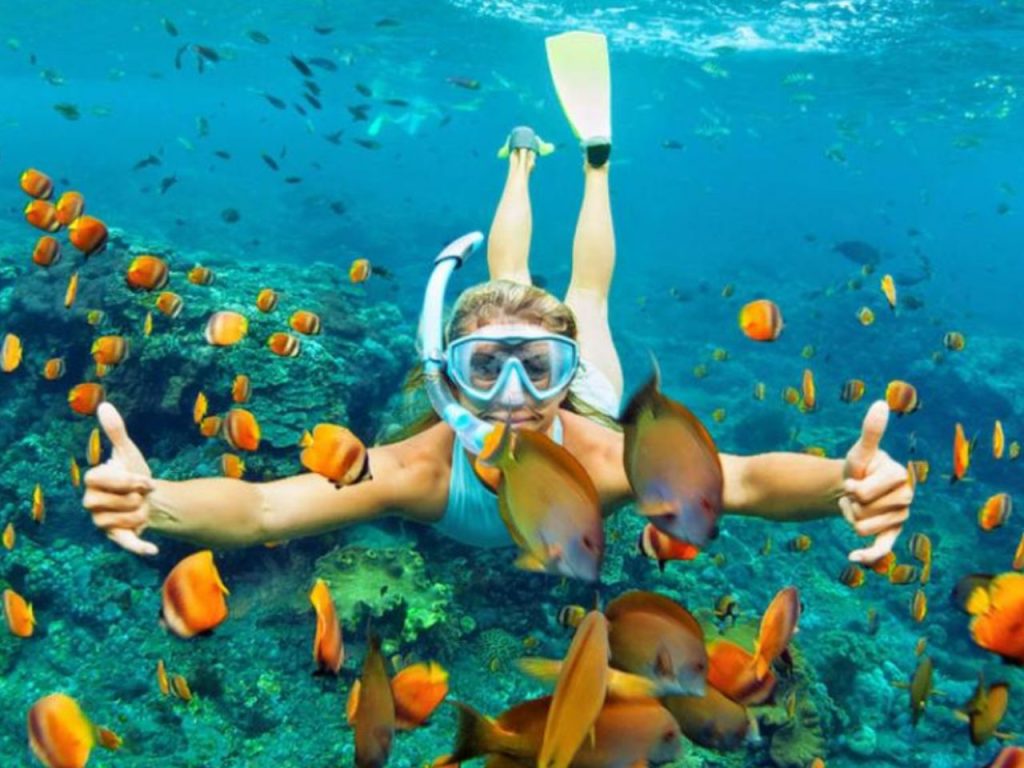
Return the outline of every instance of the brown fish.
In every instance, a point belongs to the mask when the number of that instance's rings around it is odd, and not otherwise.
[[[355,718],[355,764],[357,768],[382,768],[387,762],[391,751],[395,727],[395,703],[380,647],[380,637],[369,636],[368,647],[360,679],[360,693]]]
[[[704,696],[666,696],[661,701],[675,719],[684,735],[698,745],[721,751],[735,750],[758,738],[756,722],[749,714],[746,707],[733,701],[709,685]]]
[[[779,591],[773,599],[762,618],[755,651],[755,673],[758,680],[762,679],[768,674],[772,662],[785,651],[795,631],[801,612],[801,604],[796,587],[788,587]]]
[[[934,691],[933,684],[933,665],[929,656],[925,655],[920,660],[912,677],[910,685],[911,708],[912,724],[916,726],[927,704],[927,700]]]

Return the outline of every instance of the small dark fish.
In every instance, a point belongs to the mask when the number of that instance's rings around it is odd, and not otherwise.
[[[136,162],[133,166],[133,170],[137,171],[148,166],[160,165],[162,161],[155,155],[151,154],[146,157]]]
[[[173,186],[177,183],[177,179],[176,175],[172,175],[161,180],[160,185],[160,193],[164,194]]]
[[[452,118],[451,113],[448,113],[443,116],[439,122],[439,126],[442,127],[446,126],[451,122]]]
[[[350,105],[346,107],[352,116],[354,121],[366,121],[368,118],[368,111],[371,107],[368,105],[356,105],[354,106]]]
[[[315,95],[319,95],[321,93],[321,89],[317,83],[313,80],[305,79],[304,83],[308,91]]]
[[[924,307],[924,301],[920,297],[909,294],[903,294],[900,298],[900,304],[904,309],[913,310],[917,310]]]
[[[172,21],[165,17],[161,19],[161,23],[164,29],[170,36],[174,37],[178,36],[179,32],[176,26]]]
[[[400,22],[398,20],[391,18],[383,18],[375,21],[375,27],[382,28],[391,28],[400,26]]]
[[[329,35],[334,31],[334,27],[324,26],[314,26],[313,28],[314,32],[320,35]]]
[[[212,48],[194,43],[193,49],[200,57],[214,63],[219,62],[221,58],[218,52]]]
[[[385,279],[393,279],[393,273],[389,270],[383,267],[372,265],[371,268],[371,273]]]
[[[268,93],[263,93],[264,98],[273,106],[278,109],[282,110],[286,109],[286,103],[281,99]]]
[[[302,182],[302,178],[297,176],[289,176],[284,179],[285,183],[292,184],[297,184]]]
[[[203,116],[197,117],[197,133],[199,137],[206,137],[209,133],[209,122],[207,118]]]
[[[806,233],[803,238],[805,242],[812,243],[817,241],[817,236],[813,233]]]
[[[679,150],[683,149],[684,145],[680,141],[672,139],[662,141],[661,145],[663,149]]]
[[[329,59],[322,57],[314,57],[308,60],[310,64],[326,71],[337,71],[337,66],[335,62]]]
[[[227,223],[237,223],[240,219],[240,214],[238,210],[233,208],[227,208],[222,210],[220,215],[223,221]]]
[[[339,216],[343,216],[346,212],[346,208],[345,204],[341,201],[333,201],[329,206],[332,212]]]
[[[200,56],[196,56],[197,71],[200,75],[204,73],[205,67],[205,59]]]
[[[921,235],[921,231],[915,227],[910,227],[906,230],[906,234],[910,237],[917,237]]]
[[[304,96],[309,104],[314,108],[321,111],[322,107],[321,102],[313,95],[309,93],[305,93]]]
[[[179,70],[182,68],[182,58],[184,54],[188,49],[190,45],[186,44],[178,48],[175,57],[175,68]]]
[[[263,32],[256,30],[251,30],[247,32],[247,36],[255,43],[263,45],[270,43],[270,38]]]
[[[996,210],[997,214],[1002,215],[1008,213],[1011,209],[1010,205],[1005,202],[1001,202],[997,205]]]
[[[278,155],[279,159],[283,159],[287,154],[288,150],[286,145],[282,145],[282,147]]]
[[[480,80],[478,80],[457,76],[451,76],[446,78],[447,82],[458,87],[469,90],[479,90],[481,86]]]
[[[362,83],[357,83],[354,88],[363,96],[367,98],[372,98],[373,94],[372,89],[368,86]]]
[[[354,140],[357,144],[367,149],[371,150],[375,150],[380,149],[382,145],[378,141],[371,139],[363,139],[359,138]]]
[[[224,150],[218,150],[213,153],[217,156],[225,160],[231,159],[231,154]]]
[[[69,120],[74,121],[80,119],[80,113],[79,109],[76,105],[68,103],[59,103],[54,105],[54,109],[64,117]]]
[[[399,107],[403,108],[409,106],[409,102],[405,100],[396,98],[395,98],[385,100],[385,104],[395,107]]]
[[[307,64],[293,54],[290,54],[289,59],[295,68],[305,77],[314,77],[313,72]]]
[[[877,265],[881,259],[881,254],[877,249],[869,244],[862,241],[844,241],[836,244],[833,248],[833,251],[838,252],[848,259],[856,263],[864,265]]]
[[[275,171],[279,170],[279,165],[272,157],[265,153],[262,153],[261,156],[263,160],[271,169]]]
[[[301,105],[297,103],[293,103],[293,107],[300,115],[304,116],[308,115],[306,109]]]

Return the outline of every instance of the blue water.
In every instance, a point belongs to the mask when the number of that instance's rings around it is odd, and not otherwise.
[[[1024,3],[867,0],[716,3],[642,0],[610,9],[579,2],[490,1],[250,3],[58,2],[7,6],[0,29],[0,234],[5,260],[25,264],[36,235],[22,220],[21,170],[35,166],[85,194],[89,210],[156,252],[173,248],[195,262],[213,257],[273,272],[273,264],[298,265],[304,287],[344,286],[351,259],[367,257],[396,276],[367,286],[370,299],[396,303],[411,334],[430,258],[455,234],[488,228],[506,171],[494,154],[512,125],[529,124],[559,149],[539,162],[532,179],[534,230],[531,266],[557,293],[564,289],[581,189],[581,160],[547,74],[543,37],[572,28],[598,29],[609,36],[613,79],[612,182],[618,261],[610,309],[630,389],[648,372],[650,350],[661,362],[667,389],[707,421],[723,451],[798,450],[817,443],[839,457],[856,436],[863,408],[838,402],[839,385],[855,375],[868,381],[868,402],[893,378],[912,379],[921,391],[922,411],[892,423],[885,446],[900,461],[910,458],[910,439],[932,464],[933,478],[919,491],[908,530],[928,531],[940,552],[930,618],[939,628],[934,653],[970,658],[949,672],[954,701],[941,701],[919,744],[898,757],[891,746],[910,739],[905,698],[876,711],[867,695],[837,701],[846,715],[830,725],[829,765],[982,765],[995,750],[972,751],[949,709],[966,699],[975,672],[991,660],[966,641],[965,619],[946,605],[945,593],[962,573],[1007,567],[1021,532],[1018,518],[991,535],[974,531],[976,509],[994,491],[1022,495],[1022,463],[997,463],[984,456],[994,418],[1002,419],[1009,441],[1024,435],[1019,292],[1024,285],[1022,203]],[[822,627],[860,621],[868,604],[892,615],[867,660],[884,658],[909,679],[918,628],[884,584],[860,592],[836,591],[835,580],[853,536],[829,524],[807,524],[816,546],[809,555],[779,554],[813,606],[799,639],[823,666]],[[767,534],[779,549],[795,530],[730,520],[732,568],[684,581],[706,604],[723,590],[752,591],[748,605],[761,609],[780,584],[760,582],[767,570],[755,553]],[[788,325],[777,344],[754,348],[735,328],[740,303],[763,295],[780,302]],[[958,420],[980,437],[974,483],[946,488],[952,426]],[[876,288],[880,272],[919,272],[923,257],[932,265],[928,280],[899,289],[924,305],[890,314]],[[864,240],[883,252],[879,269],[858,292],[845,287],[861,268],[832,249],[845,240]],[[814,367],[822,406],[811,416],[783,407],[777,392]],[[873,758],[852,758],[842,739],[863,721],[892,741]],[[313,68],[323,110],[312,109],[289,55],[332,60],[336,71]],[[422,765],[449,744],[453,721],[446,715],[422,754],[396,748],[395,765]],[[130,753],[96,756],[98,765],[166,765],[137,742]],[[969,339],[966,352],[933,363],[945,332],[956,329]],[[31,395],[26,396],[9,454],[23,461]],[[34,698],[30,655],[10,674],[27,702]],[[770,426],[749,398],[755,379],[769,383]],[[23,743],[23,708],[6,721],[5,747]],[[176,53],[189,43],[209,46],[221,56],[199,71],[195,52]],[[349,404],[369,430],[384,402]],[[486,278],[482,257],[456,278],[461,287]],[[875,307],[877,323],[862,329],[853,315],[862,304]],[[1021,706],[1014,701],[1003,730],[1024,729]],[[10,479],[9,515],[27,492]],[[209,764],[198,741],[183,764]],[[988,664],[998,675],[1020,685],[1020,671]],[[236,753],[222,765],[270,765]],[[463,699],[490,684],[463,678]],[[367,121],[355,121],[347,107],[370,104]],[[79,118],[71,121],[53,107],[75,104]],[[730,361],[710,363],[715,347],[728,349]],[[479,90],[460,88],[451,78],[477,79]],[[706,380],[691,373],[700,362],[712,366]],[[709,423],[715,408],[728,411],[723,424]],[[20,750],[3,764],[30,764]],[[734,299],[719,296],[726,283],[736,284]],[[260,45],[248,34],[255,29],[271,39]],[[241,215],[231,224],[221,214],[230,207]],[[546,595],[552,613],[565,598]],[[161,162],[133,171],[150,154]],[[275,110],[264,92],[288,103]],[[655,573],[638,587],[659,588]]]

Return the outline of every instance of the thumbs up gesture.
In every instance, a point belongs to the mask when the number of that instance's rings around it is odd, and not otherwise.
[[[914,494],[906,468],[879,448],[889,417],[889,409],[884,401],[876,401],[869,409],[864,419],[860,437],[846,455],[844,470],[844,495],[838,500],[843,516],[859,535],[876,537],[871,546],[853,551],[849,554],[849,561],[864,564],[873,563],[891,551],[909,515],[909,509]]]
[[[103,530],[110,539],[123,548],[138,555],[155,555],[159,548],[139,537],[150,523],[150,505],[147,497],[155,488],[150,469],[141,452],[128,435],[123,419],[114,406],[104,401],[97,409],[97,416],[101,427],[112,445],[112,455],[107,461],[89,470],[83,477],[85,489],[82,504],[90,513],[96,526]]]

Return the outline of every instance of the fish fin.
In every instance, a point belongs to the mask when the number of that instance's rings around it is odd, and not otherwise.
[[[768,674],[770,670],[770,665],[767,659],[760,655],[757,655],[754,660],[755,666],[755,677],[758,682],[762,681]]]
[[[993,731],[993,737],[1002,740],[1013,740],[1017,738],[1019,734],[1009,732]]]
[[[961,722],[968,723],[970,719],[969,715],[961,710],[955,708],[952,712],[953,718]]]
[[[558,680],[562,667],[562,660],[535,657],[518,658],[515,663],[521,672],[541,682],[552,685]]]
[[[965,607],[966,612],[973,616],[987,613],[991,605],[991,599],[987,587],[977,586],[971,592],[966,602]]]
[[[34,613],[34,607],[32,603],[27,603],[27,609],[28,617],[31,625],[35,626],[37,623]]]
[[[118,749],[123,745],[123,739],[110,729],[103,727],[96,727],[96,739],[99,745],[108,750],[114,751]]]
[[[645,677],[610,668],[608,679],[608,694],[616,698],[628,699],[643,698],[656,698],[660,693],[658,685],[653,681]]]
[[[454,750],[446,759],[451,763],[456,763],[498,751],[503,742],[502,735],[506,733],[493,721],[469,706],[460,702],[452,702],[458,708],[458,722]]]
[[[533,554],[528,552],[523,552],[516,560],[514,564],[517,568],[532,572],[546,572],[546,566],[540,559]]]

